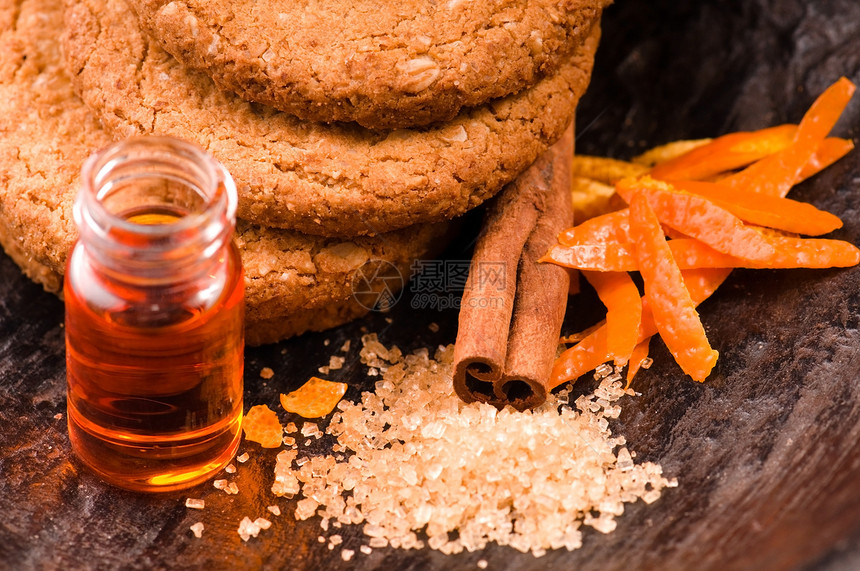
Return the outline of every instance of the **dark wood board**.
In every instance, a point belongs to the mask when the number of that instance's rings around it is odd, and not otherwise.
[[[478,559],[487,559],[490,569],[858,569],[860,560],[860,269],[815,271],[736,271],[718,293],[699,308],[708,334],[721,357],[713,376],[702,386],[683,378],[662,344],[652,343],[654,366],[637,379],[641,396],[622,400],[624,412],[612,430],[625,436],[640,460],[654,460],[681,483],[652,505],[630,504],[612,535],[586,531],[582,550],[554,551],[539,559],[494,545],[481,552],[448,557],[433,551],[378,550],[347,563],[316,540],[320,530],[315,520],[295,522],[290,501],[273,499],[270,492],[275,452],[244,445],[253,457],[236,475],[241,494],[229,497],[206,484],[184,493],[141,495],[110,488],[84,470],[71,455],[66,432],[62,303],[25,279],[7,257],[0,255],[0,526],[0,569],[475,569]],[[797,121],[817,94],[842,74],[860,84],[860,4],[855,0],[709,0],[697,2],[619,0],[605,14],[603,38],[592,85],[577,115],[578,151],[627,158],[654,144]],[[247,351],[245,403],[276,405],[278,394],[299,386],[348,338],[356,344],[362,328],[379,333],[383,342],[409,349],[452,342],[456,332],[456,311],[411,310],[409,290],[388,315],[377,314],[342,328]],[[793,196],[840,215],[846,224],[832,236],[860,243],[860,153],[856,152],[792,192]],[[285,513],[257,538],[243,544],[235,531],[243,515],[262,515],[271,503],[279,504]],[[371,387],[353,350],[340,378],[350,383],[348,399]],[[587,293],[570,303],[569,328],[594,320],[597,304]],[[838,135],[858,138],[860,96],[837,127]],[[447,258],[464,261],[477,219],[473,217]],[[339,530],[351,550],[365,542],[358,526]],[[204,512],[185,509],[184,497],[204,497]],[[187,526],[200,519],[207,525],[202,540],[194,539]],[[276,370],[268,383],[258,376],[262,366]],[[437,334],[427,329],[431,321],[441,325]],[[577,391],[593,388],[584,379]],[[319,453],[331,443],[320,440]]]

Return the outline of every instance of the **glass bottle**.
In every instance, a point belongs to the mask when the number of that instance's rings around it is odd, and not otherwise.
[[[167,491],[188,487],[204,480],[228,463],[238,448],[243,405],[244,295],[241,259],[232,239],[235,226],[236,188],[229,174],[213,157],[189,143],[166,137],[137,137],[109,146],[90,157],[83,166],[81,186],[73,209],[79,237],[69,257],[65,277],[68,426],[72,447],[82,462],[108,482],[124,488],[145,491]]]

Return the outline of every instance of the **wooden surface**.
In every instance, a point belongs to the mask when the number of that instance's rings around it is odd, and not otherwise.
[[[437,552],[380,549],[347,562],[318,542],[317,521],[294,522],[292,501],[273,499],[269,491],[275,452],[243,444],[252,456],[235,477],[242,493],[230,497],[206,485],[181,493],[150,497],[111,489],[83,470],[71,455],[66,432],[62,304],[25,279],[7,257],[0,255],[0,514],[0,569],[191,569],[476,569],[478,559],[487,559],[490,569],[860,569],[860,270],[792,271],[737,271],[713,298],[700,307],[707,333],[722,356],[712,377],[703,386],[682,378],[662,344],[652,343],[655,365],[637,379],[638,398],[627,398],[613,432],[625,435],[640,460],[655,460],[681,484],[652,505],[630,505],[611,536],[586,531],[582,550],[552,552],[540,559],[493,545],[484,552],[447,557]],[[578,151],[625,158],[658,143],[797,121],[816,95],[842,74],[860,84],[860,4],[855,0],[617,1],[604,18],[604,36],[591,89],[578,114]],[[408,291],[388,317],[376,314],[351,326],[247,351],[245,405],[277,404],[277,395],[301,384],[348,338],[356,344],[362,327],[378,332],[383,342],[410,349],[454,341],[456,312],[410,309]],[[791,194],[842,216],[846,225],[833,235],[860,244],[860,153],[856,152]],[[262,515],[272,502],[280,505],[285,513],[256,539],[244,544],[235,532],[241,517]],[[353,350],[340,378],[350,384],[348,399],[371,387]],[[587,324],[597,316],[595,299],[586,293],[570,305],[569,328]],[[858,137],[860,98],[855,98],[837,130],[841,136]],[[358,527],[340,529],[349,549],[366,543]],[[466,260],[469,231],[447,256]],[[184,508],[184,497],[205,498],[203,513]],[[187,527],[196,521],[205,522],[204,539],[196,540]],[[258,377],[261,367],[274,368],[275,378],[266,382]],[[431,321],[442,326],[437,334],[426,328]],[[576,390],[593,388],[584,380]]]

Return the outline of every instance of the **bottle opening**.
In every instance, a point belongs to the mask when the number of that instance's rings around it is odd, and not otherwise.
[[[154,178],[143,176],[136,176],[130,179],[125,179],[113,184],[103,198],[98,199],[107,212],[132,224],[144,226],[157,226],[175,224],[187,217],[204,213],[209,205],[209,197],[199,188],[186,184],[182,181],[165,180],[161,176]]]
[[[83,168],[82,203],[99,226],[117,226],[142,232],[153,231],[153,227],[172,225],[192,226],[201,222],[195,218],[208,215],[211,210],[224,210],[229,219],[235,215],[235,189],[219,164],[209,154],[186,142],[169,137],[134,137],[101,150],[88,159]]]
[[[103,263],[111,265],[111,259],[122,264],[153,261],[165,257],[172,260],[189,257],[193,251],[207,253],[215,251],[229,237],[235,225],[236,189],[231,177],[211,155],[190,143],[169,137],[146,136],[127,139],[97,152],[87,160],[82,169],[82,184],[75,206],[75,217],[81,240],[94,246],[100,252],[96,255]]]

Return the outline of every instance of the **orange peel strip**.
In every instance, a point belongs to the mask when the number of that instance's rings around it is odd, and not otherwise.
[[[743,167],[790,146],[798,129],[796,125],[787,124],[755,131],[731,133],[714,139],[709,143],[696,148],[676,158],[657,165],[651,171],[651,177],[659,179],[704,180],[723,172]]]
[[[609,356],[617,366],[622,366],[627,363],[636,345],[641,321],[641,300],[638,289],[627,272],[583,272],[584,277],[595,289],[600,299],[607,308],[606,320],[607,330],[607,346]]]
[[[629,365],[626,376],[626,382],[625,389],[629,388],[634,378],[648,357],[650,341],[652,337],[647,337],[635,346],[629,361]]]
[[[646,200],[660,222],[688,236],[698,239],[719,252],[750,260],[763,260],[774,254],[774,248],[753,228],[746,227],[738,217],[703,197],[677,190],[670,184],[647,177],[639,179],[625,179],[618,183],[617,190],[622,197],[628,201],[637,193]],[[631,242],[636,242],[631,231]]]
[[[646,195],[639,193],[632,198],[630,209],[630,232],[636,246],[637,258],[645,288],[645,296],[648,301],[655,324],[664,342],[683,371],[696,381],[703,382],[716,363],[719,353],[711,348],[693,301],[685,286],[681,271],[675,263],[657,217],[651,208]]]
[[[554,363],[548,385],[551,390],[565,382],[575,380],[587,372],[610,360],[607,348],[607,328],[604,324],[591,331],[576,345],[565,350]],[[712,295],[730,274],[731,269],[717,269],[707,268],[695,270],[682,270],[682,274],[690,296],[697,305]],[[657,330],[647,300],[643,300],[642,318],[638,340],[640,342],[656,334]]]

